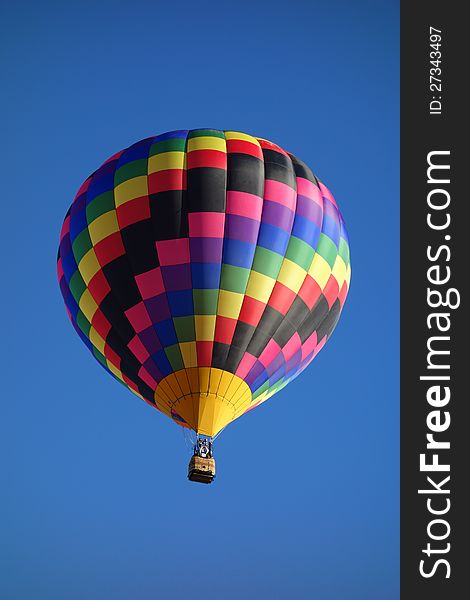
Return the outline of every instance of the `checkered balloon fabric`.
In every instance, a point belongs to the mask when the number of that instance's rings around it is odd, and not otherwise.
[[[236,418],[269,398],[302,372],[328,340],[338,320],[347,295],[351,273],[348,240],[344,223],[333,196],[304,163],[271,142],[239,132],[202,129],[171,132],[145,139],[112,156],[83,183],[63,222],[58,258],[58,277],[69,317],[79,336],[103,367],[137,395],[181,425],[211,437]]]

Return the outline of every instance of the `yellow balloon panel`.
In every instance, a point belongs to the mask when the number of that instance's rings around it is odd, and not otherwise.
[[[246,411],[252,401],[252,396],[249,386],[238,376],[220,369],[208,367],[182,369],[169,375],[162,380],[155,391],[155,400],[158,406],[164,405],[170,407],[172,418],[181,424],[185,424],[198,433],[213,437],[228,424]]]

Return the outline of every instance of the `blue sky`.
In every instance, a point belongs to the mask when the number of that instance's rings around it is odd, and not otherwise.
[[[2,541],[0,548],[0,596],[6,600],[178,599],[205,592],[227,599],[320,600],[386,600],[398,598],[399,490],[398,326],[399,312],[399,173],[398,2],[200,2],[135,2],[18,2],[1,9],[1,41],[6,88],[0,100],[3,125],[2,163],[3,227],[1,236],[3,341],[1,347],[3,414],[0,427]],[[111,154],[144,137],[174,129],[199,127],[236,129],[273,140],[306,161],[334,193],[348,226],[352,250],[353,282],[343,315],[331,340],[307,371],[272,400],[231,425],[217,441],[218,478],[213,486],[193,485],[186,480],[188,452],[180,429],[117,384],[91,357],[69,324],[56,281],[55,262],[61,221],[81,182]]]

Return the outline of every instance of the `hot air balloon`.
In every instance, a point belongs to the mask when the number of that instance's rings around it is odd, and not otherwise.
[[[83,183],[65,217],[61,233],[57,267],[60,286],[70,320],[83,342],[105,369],[131,391],[179,425],[196,432],[195,450],[189,468],[189,479],[210,483],[216,474],[211,441],[225,426],[271,397],[301,373],[325,344],[337,324],[348,291],[351,270],[348,239],[343,218],[330,191],[301,160],[269,141],[236,131],[198,129],[174,131],[147,138],[112,156]]]

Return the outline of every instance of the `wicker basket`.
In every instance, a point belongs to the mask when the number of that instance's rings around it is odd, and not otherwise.
[[[215,462],[214,458],[203,458],[196,455],[192,456],[188,466],[188,478],[193,481],[204,483],[211,483],[215,477],[216,470],[215,467]]]

